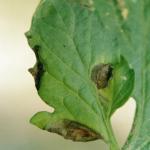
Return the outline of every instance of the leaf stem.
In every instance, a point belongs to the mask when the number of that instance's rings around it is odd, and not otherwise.
[[[107,143],[109,144],[110,150],[120,150],[119,146],[113,132],[113,130],[109,119],[107,119],[106,122],[107,126],[107,130],[109,138],[109,141]]]

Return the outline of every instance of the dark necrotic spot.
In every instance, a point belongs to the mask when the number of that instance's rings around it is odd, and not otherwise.
[[[39,55],[40,46],[36,45],[37,46],[34,46],[33,50],[35,53],[37,62],[36,63],[34,67],[30,69],[29,70],[29,71],[33,76],[35,80],[35,85],[37,89],[37,91],[40,87],[40,81],[42,76],[45,71],[44,66],[40,60]]]
[[[91,129],[87,127],[86,126],[74,121],[66,120],[61,121],[63,122],[59,122],[54,125],[53,125],[47,130],[50,132],[56,133],[63,136],[65,139],[69,139],[77,142],[83,142],[92,141],[103,138],[101,137],[102,136],[96,133],[96,132]]]
[[[37,89],[37,91],[40,87],[40,81],[42,76],[44,72],[44,68],[43,63],[42,65],[39,61],[37,64],[37,73],[35,77],[35,85]]]
[[[106,88],[108,86],[108,82],[109,80],[112,76],[112,72],[113,68],[112,68],[111,64],[98,64],[100,65],[96,65],[92,70],[91,75],[91,79],[96,85],[98,89]]]
[[[65,128],[67,129],[67,133],[66,138],[68,139],[72,139],[74,141],[85,141],[83,142],[88,141],[92,141],[98,139],[102,138],[101,137],[101,136],[89,128],[83,125],[76,122],[72,121],[65,120]]]
[[[40,46],[39,45],[35,45],[33,48],[33,50],[36,56],[37,61],[39,61],[39,54]]]

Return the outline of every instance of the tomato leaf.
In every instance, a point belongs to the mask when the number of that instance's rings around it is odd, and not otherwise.
[[[148,0],[64,0],[42,0],[39,5],[33,17],[31,28],[26,34],[30,46],[34,51],[36,55],[37,61],[35,65],[30,71],[34,77],[37,90],[40,97],[49,105],[55,108],[55,113],[41,112],[37,113],[30,121],[40,128],[46,130],[60,134],[65,137],[77,141],[88,141],[102,138],[108,143],[115,144],[109,148],[117,150],[109,124],[109,120],[112,114],[127,101],[131,95],[136,99],[137,107],[137,111],[134,124],[128,140],[123,149],[149,149],[149,135],[150,131],[149,124],[150,102],[149,100],[150,96],[149,92],[150,84],[149,76],[150,70],[150,43],[149,45],[150,3]]]

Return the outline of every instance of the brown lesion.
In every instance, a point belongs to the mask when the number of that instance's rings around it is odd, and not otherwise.
[[[127,20],[127,19],[129,15],[129,9],[127,7],[126,1],[124,0],[113,0],[119,11],[120,15],[120,16],[123,20]]]
[[[92,70],[91,75],[91,79],[96,85],[98,89],[102,89],[107,87],[108,85],[108,83],[111,77],[112,77],[112,73],[113,69],[111,64],[98,64],[100,65],[96,65]]]
[[[37,62],[36,63],[33,68],[30,68],[29,71],[31,73],[35,80],[35,85],[37,89],[37,91],[40,87],[40,83],[41,77],[45,71],[44,66],[40,61],[38,52],[40,48],[41,47],[37,45],[35,46],[34,46],[33,50],[35,53]]]
[[[93,141],[99,139],[101,139],[101,136],[89,128],[76,122],[67,120],[64,120],[61,124],[60,126],[60,124],[50,128],[47,130],[50,132],[56,133],[63,136],[66,139],[70,139],[74,141],[81,142]]]

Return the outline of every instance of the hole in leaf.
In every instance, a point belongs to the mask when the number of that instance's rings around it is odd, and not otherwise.
[[[134,98],[130,97],[126,104],[115,112],[112,117],[111,120],[114,132],[114,133],[116,136],[118,142],[121,147],[125,142],[129,134],[132,127],[132,126],[134,119],[135,112],[136,108],[136,103]]]

